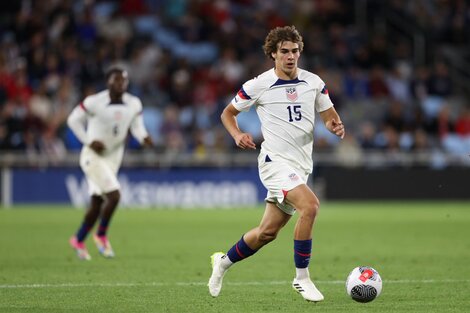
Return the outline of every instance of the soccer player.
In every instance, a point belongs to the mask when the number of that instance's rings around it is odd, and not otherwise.
[[[294,258],[296,273],[292,286],[308,301],[322,301],[324,297],[311,280],[308,268],[312,249],[312,233],[313,225],[319,209],[319,201],[316,195],[307,185],[307,179],[312,170],[313,164],[312,155],[315,111],[318,112],[327,129],[338,137],[343,138],[345,134],[344,126],[329,97],[326,85],[317,75],[297,67],[297,63],[303,48],[303,41],[301,36],[293,25],[271,30],[265,39],[263,48],[266,55],[274,61],[275,67],[244,83],[232,101],[226,107],[221,115],[222,123],[233,138],[237,146],[243,149],[257,149],[252,136],[239,129],[236,117],[242,111],[247,111],[254,105],[259,118],[264,139],[258,158],[259,175],[262,182],[267,189],[266,208],[259,225],[245,233],[226,253],[218,252],[211,255],[212,271],[208,284],[210,294],[215,298],[220,294],[224,274],[235,263],[241,261],[257,252],[262,247],[275,239],[278,233],[290,219],[294,212],[299,213],[294,232]]]
[[[84,244],[85,239],[99,218],[100,220],[97,230],[93,237],[100,254],[106,258],[111,258],[115,255],[107,236],[108,227],[120,200],[120,185],[116,177],[122,161],[126,139],[129,131],[143,146],[153,146],[152,141],[145,128],[142,116],[142,104],[139,98],[126,92],[129,83],[127,70],[117,67],[112,67],[106,72],[107,89],[96,94],[87,97],[70,114],[67,121],[68,125],[83,145],[80,156],[80,166],[86,177],[91,197],[89,206],[82,223],[75,235],[70,238],[69,243],[76,252],[79,259],[90,260],[91,258]]]

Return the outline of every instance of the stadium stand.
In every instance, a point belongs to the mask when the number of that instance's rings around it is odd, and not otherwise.
[[[306,38],[301,66],[317,73],[326,80],[333,101],[344,119],[348,129],[348,135],[342,146],[318,124],[315,151],[355,156],[338,160],[351,166],[365,159],[363,154],[380,153],[387,155],[414,156],[427,155],[432,166],[444,166],[450,161],[469,165],[470,137],[470,49],[470,7],[466,1],[419,0],[415,1],[343,0],[264,1],[260,0],[172,1],[128,0],[117,1],[23,0],[2,2],[0,9],[0,147],[3,156],[10,152],[17,152],[31,159],[44,156],[49,164],[57,164],[67,159],[68,151],[78,151],[79,145],[64,125],[66,116],[84,97],[102,88],[104,68],[119,62],[130,70],[131,91],[141,97],[145,106],[145,121],[161,155],[191,155],[197,160],[216,153],[230,153],[236,148],[222,128],[219,117],[222,110],[244,81],[272,65],[261,52],[262,40],[272,26],[295,24]],[[240,115],[240,125],[261,141],[256,113]],[[137,147],[130,142],[130,149]]]

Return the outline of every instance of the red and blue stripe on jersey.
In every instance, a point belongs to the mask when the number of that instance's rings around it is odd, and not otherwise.
[[[242,99],[246,100],[250,100],[251,98],[245,91],[243,88],[243,87],[238,91],[237,95]]]
[[[89,112],[88,111],[85,106],[83,102],[82,101],[79,105],[81,109],[82,108],[85,112]]]

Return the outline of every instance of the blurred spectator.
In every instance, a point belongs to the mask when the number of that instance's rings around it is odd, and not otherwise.
[[[41,81],[37,89],[32,95],[30,100],[29,105],[31,109],[31,113],[35,116],[40,119],[45,123],[47,123],[48,119],[52,117],[52,103],[51,98],[47,96],[46,84],[45,81]]]
[[[411,102],[411,94],[409,78],[410,74],[410,70],[405,63],[399,63],[393,67],[390,73],[386,78],[385,81],[391,97],[392,99],[400,101],[406,104]]]
[[[1,150],[5,150],[9,148],[10,148],[9,145],[7,134],[8,136],[8,130],[5,124],[0,124],[0,148]]]
[[[438,116],[435,120],[435,125],[438,136],[441,140],[445,138],[448,135],[453,132],[454,128],[454,122],[451,116],[451,111],[449,105],[444,105],[439,112]]]
[[[456,118],[455,125],[455,132],[462,137],[470,137],[470,108],[466,107],[462,109],[462,111],[457,119]]]
[[[388,87],[386,83],[385,72],[383,68],[379,66],[374,66],[371,71],[370,73],[369,80],[369,87],[370,95],[375,98],[379,98],[388,97],[390,93]]]
[[[342,166],[351,167],[356,167],[362,165],[363,159],[363,151],[360,144],[354,136],[346,134],[341,144],[337,146],[335,150],[335,154],[338,161]]]
[[[448,67],[442,62],[437,62],[434,66],[434,68],[429,78],[428,85],[429,83],[428,90],[430,95],[438,96],[443,97],[447,97],[451,95],[453,90],[451,79],[449,75]]]
[[[384,121],[383,121],[385,126],[393,128],[395,131],[399,132],[403,132],[405,129],[407,125],[406,126],[407,123],[405,119],[405,114],[403,109],[403,105],[401,102],[397,101],[392,101],[390,105],[388,110],[385,112]]]
[[[364,98],[369,96],[369,89],[368,82],[366,74],[357,67],[353,66],[348,68],[348,69],[344,76],[343,83],[343,89],[347,97],[351,99],[357,99]]]
[[[419,67],[415,69],[414,76],[411,82],[411,91],[414,97],[415,98],[421,101],[425,101],[424,100],[429,94],[429,81],[430,73],[428,68],[426,67]]]
[[[377,68],[390,69],[391,65],[390,47],[387,43],[386,37],[382,34],[376,33],[378,34],[372,34],[369,46],[369,55],[370,55],[369,59],[372,66]]]
[[[361,124],[359,131],[358,140],[360,145],[363,150],[367,150],[377,148],[376,142],[375,139],[377,132],[375,127],[374,124],[368,121],[365,121],[365,122]]]
[[[423,129],[419,128],[414,131],[413,136],[413,144],[411,148],[413,152],[427,152],[431,151],[432,146],[426,133]]]
[[[41,137],[39,141],[39,150],[43,155],[47,156],[47,160],[54,165],[60,165],[60,162],[66,158],[66,154],[67,150],[62,140],[56,136],[55,128],[51,127],[48,127]]]

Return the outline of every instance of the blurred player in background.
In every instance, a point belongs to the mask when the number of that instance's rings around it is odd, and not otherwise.
[[[262,247],[275,239],[278,233],[297,210],[299,216],[294,229],[294,257],[296,272],[292,285],[307,301],[322,301],[324,297],[311,280],[308,268],[312,249],[312,232],[314,221],[319,209],[319,201],[316,195],[307,185],[308,176],[312,172],[313,162],[312,158],[315,110],[317,111],[329,131],[341,138],[345,136],[345,129],[329,97],[326,85],[317,75],[297,67],[298,60],[303,48],[302,37],[293,26],[278,27],[270,31],[265,40],[263,48],[266,55],[274,61],[274,67],[245,83],[231,102],[224,110],[221,116],[222,123],[233,138],[237,146],[243,149],[257,149],[252,136],[239,129],[236,117],[241,111],[247,111],[254,105],[260,120],[263,137],[258,162],[260,178],[267,189],[266,206],[264,214],[259,225],[245,233],[239,241],[226,253],[214,253],[211,257],[213,270],[208,285],[210,294],[215,297],[219,295],[224,274],[233,264],[254,254]]]
[[[100,254],[107,258],[115,257],[107,235],[107,231],[112,217],[120,200],[120,185],[117,178],[117,174],[121,164],[127,137],[129,130],[136,139],[144,146],[153,146],[152,141],[145,128],[142,116],[142,104],[140,99],[126,92],[129,83],[127,70],[117,67],[112,67],[106,73],[107,89],[98,93],[85,98],[71,113],[67,121],[68,125],[83,145],[80,157],[80,166],[86,176],[91,197],[89,207],[83,221],[76,234],[70,238],[69,243],[76,251],[79,258],[83,260],[90,260],[91,258],[84,244],[85,239],[99,218],[100,222],[96,232],[93,237]]]

